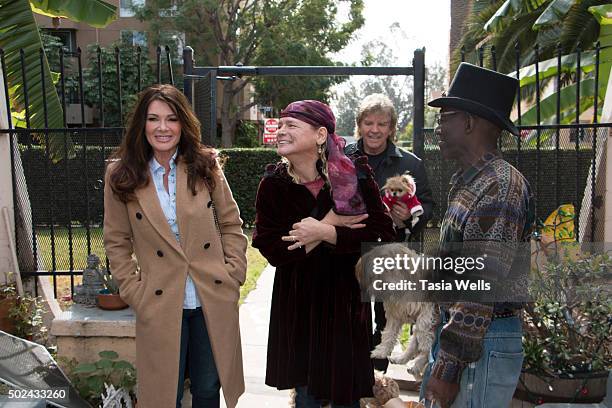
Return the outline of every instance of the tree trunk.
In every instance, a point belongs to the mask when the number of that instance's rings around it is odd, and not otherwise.
[[[237,119],[236,115],[238,110],[235,106],[234,100],[236,96],[233,89],[233,84],[229,81],[223,84],[223,95],[221,111],[221,120],[222,130],[221,147],[225,148],[233,146]]]

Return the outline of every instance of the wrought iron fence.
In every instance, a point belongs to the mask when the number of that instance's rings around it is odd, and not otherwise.
[[[59,279],[70,279],[71,294],[74,290],[75,277],[81,275],[86,265],[86,254],[95,253],[109,266],[103,248],[102,228],[103,210],[103,181],[105,162],[119,144],[122,137],[125,114],[129,109],[126,88],[135,83],[138,90],[153,83],[175,83],[169,49],[165,48],[167,70],[164,75],[161,47],[156,50],[154,68],[155,76],[153,81],[145,80],[146,66],[142,60],[145,53],[139,48],[132,48],[128,54],[115,47],[112,63],[108,62],[108,55],[98,47],[90,48],[90,70],[85,72],[80,47],[75,54],[59,50],[57,91],[61,101],[63,127],[51,128],[46,121],[44,127],[34,128],[29,121],[31,114],[27,108],[25,128],[5,129],[0,132],[10,134],[18,254],[23,276],[51,276],[56,297]],[[204,103],[195,105],[195,109],[203,123],[203,141],[211,140],[217,117],[215,100],[217,70],[194,66],[190,50],[187,46],[183,58],[186,95],[192,99],[192,82]],[[413,67],[218,67],[227,70],[253,69],[253,73],[265,75],[414,75]],[[44,54],[41,49],[38,77],[32,78],[23,71],[22,81],[26,107],[29,93],[28,84],[43,79]],[[423,95],[424,65],[416,69],[421,80],[415,82],[416,93]],[[133,67],[133,76],[127,80],[122,74],[127,65]],[[67,113],[71,112],[71,105],[79,120],[73,125]],[[49,148],[57,140],[62,149],[54,154]],[[3,50],[0,50],[3,73],[7,73]],[[414,56],[423,65],[423,51],[418,50]],[[422,100],[417,110],[422,124],[423,106]],[[67,60],[76,59],[77,69],[73,69]],[[10,106],[8,89],[5,90],[6,103]],[[47,114],[47,102],[43,101],[45,119]],[[22,55],[21,66],[27,63]],[[422,125],[415,132],[420,136]]]
[[[598,210],[602,209],[605,186],[597,183],[598,166],[602,163],[603,149],[611,123],[599,123],[601,111],[600,96],[604,97],[608,82],[600,83],[600,71],[602,67],[609,72],[612,62],[606,51],[601,62],[602,50],[599,41],[591,49],[584,52],[579,44],[573,52],[564,54],[560,48],[545,51],[547,58],[542,58],[543,52],[536,43],[521,61],[522,50],[519,44],[515,44],[514,72],[507,73],[522,82],[517,92],[516,121],[521,133],[518,138],[507,135],[500,139],[500,147],[505,157],[527,176],[535,193],[537,217],[542,221],[561,204],[572,204],[576,215],[574,219],[575,238],[588,241],[603,239],[603,214]],[[495,47],[482,46],[470,53],[461,48],[461,60],[498,70],[498,58]],[[532,98],[530,110],[525,110],[526,93]]]
[[[55,290],[59,279],[68,279],[73,290],[75,276],[81,275],[88,253],[95,253],[105,260],[102,238],[104,160],[112,153],[122,138],[124,114],[128,109],[125,88],[135,83],[137,89],[164,81],[173,83],[174,75],[170,53],[165,49],[166,65],[162,64],[164,53],[159,47],[152,62],[153,80],[146,79],[147,63],[143,64],[143,51],[137,47],[128,55],[115,48],[113,65],[105,64],[102,50],[94,48],[93,69],[97,76],[86,81],[80,48],[76,53],[59,52],[59,78],[57,85],[63,112],[63,128],[33,128],[29,126],[30,111],[25,111],[26,128],[0,130],[10,134],[13,169],[13,186],[20,264],[25,275],[52,276]],[[597,66],[590,71],[595,83],[595,99],[592,123],[579,123],[579,115],[570,123],[563,123],[564,117],[559,107],[555,123],[542,123],[540,113],[539,92],[535,95],[537,114],[535,124],[520,123],[521,138],[504,133],[499,146],[505,158],[517,167],[528,179],[536,196],[538,217],[543,219],[561,204],[572,203],[579,215],[581,208],[590,208],[589,217],[576,220],[576,231],[591,241],[601,233],[603,226],[599,221],[598,209],[603,203],[603,187],[597,184],[598,165],[611,123],[598,124],[599,47],[592,56]],[[431,226],[424,234],[424,245],[435,245],[438,239],[437,227],[445,211],[450,177],[455,170],[454,164],[441,160],[434,131],[424,127],[424,83],[415,80],[415,152],[424,159],[437,204]],[[196,92],[213,94],[216,89],[216,77],[208,75],[212,67],[199,67],[207,72],[198,72],[188,51],[184,54],[185,78],[185,92],[189,96]],[[194,106],[199,116],[214,124],[217,116],[212,98],[210,103]],[[217,67],[216,72],[251,69],[254,73],[287,75],[291,71],[272,66],[275,70],[259,70],[254,67]],[[424,75],[424,56],[415,54],[415,67],[405,71],[415,75]],[[63,158],[58,163],[50,148],[52,139],[58,141]],[[122,65],[135,67],[129,84],[121,77]],[[0,56],[5,82],[5,99],[10,104],[6,78],[5,54],[0,49]],[[68,115],[71,103],[76,106],[77,124],[71,124]],[[494,49],[488,60],[483,50],[479,52],[479,61],[495,64]],[[28,96],[28,85],[36,78],[23,77],[25,100]],[[539,89],[541,81],[537,59],[534,86]],[[66,68],[68,58],[76,62],[77,70]],[[345,70],[342,75],[350,75],[349,67],[333,67]],[[109,98],[108,88],[115,88],[114,98]],[[577,105],[581,103],[580,90],[586,89],[578,87]],[[93,110],[90,124],[87,114],[89,108]],[[301,74],[308,75],[307,67],[301,67]],[[113,108],[117,113],[117,122],[113,118]],[[199,85],[191,86],[192,81],[200,81]],[[556,86],[560,87],[561,79],[557,78]],[[552,77],[546,76],[549,85]]]
[[[108,264],[104,253],[102,235],[103,205],[103,179],[106,160],[121,142],[126,110],[125,103],[135,95],[126,95],[125,71],[121,65],[129,63],[135,84],[129,84],[133,94],[153,83],[174,83],[174,75],[169,47],[157,47],[154,61],[148,66],[143,65],[143,50],[139,47],[123,50],[115,46],[113,65],[104,64],[102,48],[90,48],[90,67],[84,72],[83,53],[79,47],[74,53],[58,49],[58,65],[53,67],[59,75],[56,86],[62,109],[61,128],[49,128],[47,92],[42,92],[44,128],[32,127],[29,97],[32,84],[39,82],[45,90],[44,51],[40,50],[38,63],[41,70],[25,70],[26,61],[23,50],[20,56],[25,128],[13,128],[12,116],[8,117],[9,128],[0,131],[9,134],[11,151],[14,209],[16,220],[16,247],[23,276],[52,276],[55,297],[57,295],[58,279],[69,279],[72,293],[74,289],[75,277],[82,274],[88,253],[95,253]],[[5,87],[4,99],[13,112],[19,108],[17,101],[10,99],[7,78],[8,67],[7,60],[16,56],[6,54],[0,48],[0,59]],[[145,82],[146,72],[155,70],[153,81]],[[115,99],[108,99],[109,89],[115,89]],[[70,113],[76,113],[77,119],[68,117]]]

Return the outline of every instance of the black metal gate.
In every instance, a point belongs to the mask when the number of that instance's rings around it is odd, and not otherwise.
[[[369,75],[400,76],[414,76],[414,81],[414,129],[413,140],[415,154],[420,155],[423,151],[424,103],[425,72],[424,55],[424,50],[419,49],[414,52],[413,67],[363,67],[341,66],[222,66],[216,67],[194,66],[193,49],[187,46],[184,50],[184,89],[186,95],[194,107],[202,126],[202,139],[204,143],[211,144],[212,137],[217,131],[217,98],[216,91],[218,79],[228,79],[238,76],[365,76]]]
[[[217,70],[212,69],[202,78],[194,82],[194,96],[191,100],[192,105],[197,116],[202,126],[201,131],[203,144],[212,145],[216,137],[217,131],[216,95],[217,91]]]

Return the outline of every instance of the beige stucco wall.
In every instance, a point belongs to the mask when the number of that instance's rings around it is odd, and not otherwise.
[[[58,356],[70,359],[74,358],[80,362],[93,362],[99,358],[98,353],[105,350],[112,350],[118,353],[120,359],[135,363],[136,350],[135,337],[135,316],[131,308],[119,311],[103,311],[97,308],[91,308],[76,304],[66,311],[56,315],[51,326],[50,333],[56,340]]]
[[[2,133],[0,135],[0,285],[6,281],[6,274],[12,270],[11,254],[9,244],[9,237],[14,240],[13,207],[13,195],[11,177],[10,134]],[[4,92],[4,86],[2,72],[0,66],[0,129],[8,129],[7,112],[8,112],[5,101]],[[3,207],[8,208],[11,221],[8,233],[2,212]]]

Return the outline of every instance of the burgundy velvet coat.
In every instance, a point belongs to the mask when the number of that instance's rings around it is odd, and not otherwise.
[[[373,367],[369,356],[371,348],[371,304],[362,302],[359,285],[355,277],[354,267],[360,255],[362,242],[391,241],[395,236],[391,219],[386,213],[376,184],[367,165],[357,165],[359,183],[369,214],[362,229],[350,229],[346,227],[336,227],[337,241],[335,246],[323,242],[307,254],[303,248],[290,251],[286,249],[291,243],[282,241],[281,237],[287,235],[293,224],[309,216],[321,220],[333,206],[329,187],[323,186],[316,199],[305,186],[294,183],[287,173],[285,164],[269,165],[259,186],[256,202],[256,217],[253,244],[276,269],[272,299],[267,356],[266,384],[282,390],[307,385],[308,392],[316,398],[341,405],[348,404],[360,398],[372,395]]]

